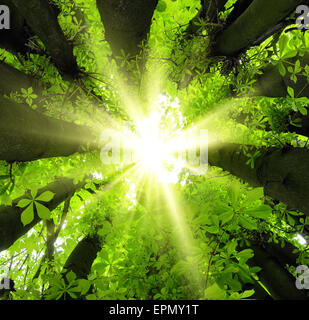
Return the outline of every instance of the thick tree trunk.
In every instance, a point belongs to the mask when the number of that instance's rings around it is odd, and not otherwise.
[[[254,1],[252,0],[237,0],[235,4],[234,3],[232,11],[228,16],[226,21],[226,25],[228,26],[230,25],[238,19],[245,11],[251,4]]]
[[[184,33],[185,39],[189,39],[195,36],[199,28],[199,20],[203,20],[208,23],[217,23],[218,17],[218,13],[223,10],[225,5],[227,1],[225,0],[218,0],[210,1],[206,0],[208,1],[200,1],[202,2],[202,6],[200,10],[197,14],[190,22],[187,28]]]
[[[6,250],[16,241],[22,236],[24,235],[32,228],[41,220],[35,212],[34,220],[28,225],[24,226],[21,221],[21,214],[24,209],[16,206],[21,199],[29,198],[27,192],[24,196],[14,200],[11,206],[0,206],[0,251]],[[87,183],[85,180],[75,185],[72,179],[65,178],[61,178],[49,184],[43,188],[38,191],[38,196],[46,191],[50,191],[55,194],[52,200],[48,202],[44,202],[43,205],[47,207],[51,211],[55,209],[59,205]]]
[[[258,234],[248,241],[252,244],[244,247],[254,250],[254,257],[249,259],[247,263],[250,267],[259,266],[262,270],[257,273],[257,274],[261,283],[264,285],[271,295],[265,295],[266,291],[257,283],[253,284],[246,284],[244,289],[248,290],[253,288],[257,290],[255,295],[250,298],[260,300],[267,300],[271,299],[280,300],[305,300],[309,299],[306,292],[297,289],[295,283],[296,280],[291,273],[287,270],[286,265],[293,266],[298,266],[296,261],[298,257],[297,248],[290,243],[286,242],[283,248],[280,243],[268,242],[270,238],[270,234]]]
[[[305,97],[309,98],[309,84],[307,78],[301,73],[297,75],[297,82],[295,83],[290,79],[291,75],[288,71],[284,77],[282,77],[279,71],[277,66],[269,65],[268,67],[264,68],[263,73],[257,80],[257,81],[254,85],[253,95],[257,96],[278,97],[285,97],[288,95],[287,90],[288,85],[293,88],[295,93],[295,97]],[[293,63],[293,64],[299,59],[301,63],[301,67],[303,68],[307,65],[309,65],[309,54],[307,53],[302,57],[296,57],[292,59],[288,59],[288,62]]]
[[[97,138],[94,136],[89,128],[77,125],[48,117],[39,113],[25,105],[16,103],[4,98],[0,98],[0,160],[4,160],[8,162],[19,162],[30,161],[44,158],[64,156],[68,156],[77,152],[83,152],[82,148],[89,146],[89,150],[97,148],[96,142]]]
[[[5,29],[1,30],[0,47],[5,49],[15,54],[22,53],[20,54],[25,55],[29,51],[29,47],[26,46],[29,38],[33,35],[30,29],[26,24],[24,17],[19,13],[16,7],[13,3],[13,0],[2,0],[1,4],[9,7],[10,11],[10,29]]]
[[[25,19],[27,23],[35,34],[39,36],[46,48],[48,53],[59,70],[63,75],[68,77],[68,79],[75,78],[78,76],[79,70],[73,52],[73,47],[66,39],[61,29],[57,19],[57,13],[53,6],[50,5],[48,0],[12,0],[19,12]]]
[[[251,4],[236,20],[236,21],[229,26],[220,34],[215,39],[212,51],[212,55],[217,56],[236,56],[242,51],[250,47],[251,45],[284,19],[290,15],[294,11],[298,5],[303,4],[303,0],[254,0]]]
[[[298,210],[309,216],[309,198],[308,194],[309,186],[309,150],[304,148],[290,148],[276,149],[278,148],[260,150],[261,154],[254,160],[254,169],[247,164],[248,158],[241,149],[241,145],[233,144],[214,144],[209,147],[208,159],[210,165],[220,167],[250,184],[255,187],[264,187],[265,194],[270,196],[287,204],[291,209]],[[255,153],[256,149],[250,152]]]
[[[80,241],[70,254],[63,268],[62,277],[65,283],[69,283],[68,282],[66,275],[72,271],[76,275],[76,279],[87,279],[89,273],[90,273],[92,265],[97,256],[98,252],[102,249],[102,246],[99,239],[96,235],[90,236],[88,235]],[[75,297],[71,297],[69,294],[65,293],[61,296],[60,300],[81,300],[85,297],[78,293],[79,292],[75,293]],[[52,286],[46,291],[51,294],[51,298],[48,294],[43,295],[42,299],[53,299],[53,292],[54,288]],[[92,287],[88,291],[90,294]]]
[[[122,56],[121,50],[132,59],[140,52],[139,46],[147,37],[150,30],[151,22],[153,14],[159,0],[133,0],[129,1],[117,0],[97,0],[97,4],[105,30],[105,36],[111,47],[114,57]]]
[[[301,114],[298,112],[291,114],[291,120],[299,119],[301,120],[300,125],[301,123],[301,127],[299,127],[295,126],[290,123],[289,119],[287,119],[287,131],[296,133],[304,136],[309,137],[309,113],[305,116]],[[309,112],[308,110],[307,108],[307,112]]]
[[[20,92],[21,88],[28,89],[29,87],[33,87],[37,94],[38,92],[39,87],[38,85],[38,81],[34,78],[12,67],[4,62],[0,62],[0,94],[4,94],[8,95],[12,92],[16,91]]]
[[[88,274],[90,273],[91,267],[98,253],[101,249],[101,245],[98,237],[94,236],[87,236],[82,239],[74,249],[68,258],[64,266],[65,274],[72,271],[76,274],[76,279],[87,279]]]
[[[212,1],[204,1],[204,3],[206,2],[206,6],[205,4],[206,9],[205,13],[206,21],[213,22],[217,22],[219,12],[223,10],[225,5],[227,2],[227,0],[214,0]]]
[[[259,279],[267,289],[275,300],[306,300],[309,298],[303,290],[298,290],[295,284],[295,279],[277,260],[274,256],[266,251],[263,247],[256,245],[252,245],[251,247],[254,251],[254,257],[248,260],[248,264],[252,266],[258,266],[262,268],[262,269],[258,274]]]

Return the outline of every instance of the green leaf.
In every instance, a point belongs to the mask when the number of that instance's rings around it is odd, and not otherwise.
[[[76,299],[77,299],[78,296],[73,292],[72,291],[68,291],[68,295],[69,294],[71,298]]]
[[[294,98],[295,95],[294,90],[292,87],[288,86],[287,89],[287,91],[290,96],[290,97]]]
[[[37,189],[32,189],[31,191],[31,195],[33,199],[35,199],[37,195]]]
[[[247,208],[245,212],[249,215],[253,217],[262,219],[266,219],[270,217],[272,213],[272,209],[270,206],[262,204],[262,205],[252,208],[248,209]]]
[[[45,191],[45,192],[38,196],[35,200],[39,201],[48,202],[52,200],[55,194],[56,193],[54,193],[50,191]]]
[[[66,278],[70,284],[72,282],[76,279],[76,275],[72,270],[70,271],[66,274]]]
[[[237,280],[235,279],[229,279],[228,282],[228,284],[233,291],[240,291],[242,287],[241,283]]]
[[[299,107],[298,105],[298,109],[301,114],[305,116],[307,115],[307,110],[303,105],[300,105]]]
[[[247,192],[246,197],[246,202],[250,203],[255,201],[259,200],[264,197],[264,188],[260,187],[262,188],[254,188],[254,189]]]
[[[249,297],[253,295],[255,292],[254,290],[247,290],[241,293],[240,294],[240,299],[244,299]]]
[[[226,299],[226,294],[225,290],[223,290],[215,283],[205,290],[205,298],[211,300],[222,300]]]
[[[37,202],[35,202],[35,204],[37,211],[38,216],[42,219],[49,219],[51,215],[51,213],[49,209],[43,205]]]
[[[286,74],[286,69],[281,61],[280,63],[279,61],[278,66],[279,72],[283,78]]]
[[[252,267],[250,269],[251,274],[252,273],[257,273],[262,270],[260,267],[256,266]]]
[[[27,199],[23,199],[19,201],[17,205],[19,207],[24,208],[30,204],[32,201],[33,203],[33,200]]]
[[[233,254],[235,251],[237,246],[237,242],[234,238],[234,240],[228,242],[226,246],[226,249],[229,256]]]
[[[31,223],[33,221],[34,217],[34,210],[33,203],[32,203],[22,212],[21,216],[21,220],[24,226]]]
[[[91,286],[91,282],[88,280],[84,279],[80,279],[78,285],[78,287],[82,295],[85,295],[89,290]]]
[[[166,10],[167,6],[165,1],[161,0],[159,0],[158,4],[157,5],[156,10],[159,12],[164,12]]]
[[[240,215],[239,220],[240,225],[249,230],[256,230],[257,228],[257,224],[254,220],[249,217],[245,217],[241,216]]]
[[[292,226],[294,226],[295,225],[295,221],[293,217],[292,219],[292,216],[288,214],[287,213],[287,217],[288,223]]]
[[[220,215],[219,218],[221,221],[221,225],[223,225],[231,220],[232,220],[232,219],[234,215],[234,211],[233,210],[229,210],[231,211],[228,211]]]
[[[287,35],[283,34],[282,34],[279,39],[278,43],[280,52],[280,58],[283,58],[285,53],[286,53],[288,49],[288,45],[289,39]]]
[[[251,249],[245,249],[241,251],[236,254],[236,257],[240,260],[245,263],[246,261],[254,256],[254,251]]]
[[[219,228],[216,226],[209,226],[211,227],[206,226],[205,229],[206,231],[210,233],[215,234],[219,233]]]
[[[294,49],[286,51],[285,51],[281,58],[288,59],[292,58],[296,56],[297,56],[298,52],[298,50]]]
[[[236,265],[229,265],[229,266],[222,271],[222,272],[227,273],[236,273],[240,270],[239,269]]]
[[[301,72],[302,69],[301,66],[300,60],[297,60],[295,64],[294,74],[295,73],[297,73]]]

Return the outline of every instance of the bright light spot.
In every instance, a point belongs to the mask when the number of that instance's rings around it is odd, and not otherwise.
[[[152,113],[149,118],[142,119],[141,121],[137,122],[136,128],[137,130],[135,138],[133,142],[134,143],[135,155],[139,165],[146,173],[156,175],[161,183],[177,183],[179,173],[181,172],[185,165],[184,161],[178,160],[173,156],[172,151],[168,143],[169,134],[168,130],[162,129],[161,124],[162,116],[158,113]]]
[[[102,173],[94,172],[93,171],[92,175],[95,179],[99,180],[103,180],[103,176]]]
[[[148,118],[144,119],[137,123],[137,141],[136,150],[138,159],[143,167],[156,172],[161,169],[167,151],[164,142],[163,138],[159,129],[160,120],[157,114],[153,114]]]
[[[63,245],[64,241],[62,238],[57,238],[57,240],[56,240],[54,245],[55,247],[59,247]]]
[[[301,245],[307,245],[307,240],[299,233],[293,238]]]
[[[127,199],[131,202],[131,206],[129,206],[129,210],[135,207],[136,207],[137,203],[136,194],[136,185],[129,180],[130,179],[125,178],[125,180],[128,184],[129,186],[129,190],[125,195]]]

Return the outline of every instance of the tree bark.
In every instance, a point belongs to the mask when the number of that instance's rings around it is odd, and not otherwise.
[[[28,199],[30,194],[26,193],[21,197],[14,200],[11,206],[0,206],[0,251],[6,250],[17,241],[20,237],[24,235],[37,224],[41,220],[37,214],[35,213],[33,221],[29,225],[24,226],[21,221],[21,214],[24,209],[16,206],[21,199]],[[73,179],[63,178],[59,178],[38,191],[38,196],[46,191],[50,191],[55,194],[52,200],[48,202],[44,202],[43,205],[47,207],[51,211],[55,209],[59,205],[87,183],[85,180],[75,185],[73,182]]]
[[[74,249],[68,258],[64,266],[65,274],[72,271],[76,274],[76,279],[87,279],[88,274],[90,273],[91,267],[98,253],[101,249],[101,245],[98,236],[87,236],[82,239]]]
[[[301,123],[301,127],[298,127],[291,124],[289,119],[287,119],[287,131],[296,133],[304,136],[309,137],[309,113],[305,116],[298,112],[291,114],[291,120],[299,119],[301,120],[300,125]],[[307,111],[308,113],[308,109],[307,107]]]
[[[288,95],[287,90],[288,85],[293,88],[295,93],[295,97],[305,97],[309,98],[309,84],[307,78],[301,74],[297,74],[297,81],[295,84],[290,78],[291,74],[287,71],[286,75],[283,77],[280,73],[277,66],[270,65],[262,70],[263,74],[258,77],[257,81],[254,85],[254,90],[252,94],[256,96],[277,97],[285,97]],[[301,63],[301,67],[303,68],[307,65],[309,65],[309,54],[307,53],[302,57],[298,56],[292,59],[288,59],[288,62],[294,63],[299,59]]]
[[[93,134],[89,128],[64,121],[48,117],[36,111],[25,105],[16,103],[4,98],[0,98],[0,160],[4,160],[8,162],[17,162],[31,161],[39,159],[53,157],[68,156],[77,152],[83,152],[83,148],[89,146],[88,150],[92,150],[99,147],[96,143],[97,137]]]
[[[121,56],[121,51],[123,50],[125,54],[133,58],[140,52],[139,46],[146,38],[150,30],[151,22],[153,14],[159,0],[133,0],[129,1],[115,0],[97,0],[97,4],[105,30],[105,36],[111,47],[114,57]]]
[[[226,25],[228,26],[230,25],[238,19],[245,11],[251,4],[254,1],[252,0],[237,0],[235,4],[233,5],[233,9],[231,13],[228,16],[226,21]]]
[[[227,1],[225,0],[215,0],[207,1],[209,0],[205,1],[200,1],[202,2],[202,6],[200,10],[194,18],[190,21],[188,26],[184,33],[185,39],[189,39],[193,37],[197,32],[199,28],[198,23],[201,19],[208,23],[216,23],[218,19],[218,13],[223,10],[225,5]]]
[[[303,0],[275,0],[271,1],[267,0],[254,0],[251,4],[236,20],[236,21],[226,28],[221,34],[217,35],[212,48],[212,55],[217,56],[236,56],[242,51],[248,48],[257,40],[265,34],[272,28],[292,13],[298,5],[303,4]]]
[[[35,34],[39,36],[46,48],[54,63],[62,75],[67,79],[78,78],[79,70],[73,52],[73,47],[64,36],[57,19],[57,11],[49,4],[48,0],[12,0],[19,12],[24,18]]]
[[[267,289],[275,300],[308,300],[308,297],[305,292],[297,289],[295,283],[295,278],[283,267],[279,264],[275,257],[268,253],[263,247],[256,245],[252,245],[251,247],[254,251],[254,257],[248,260],[248,264],[252,266],[258,266],[262,268],[262,269],[258,274],[259,279]]]
[[[271,295],[265,295],[266,291],[258,283],[245,285],[246,290],[253,288],[258,290],[255,295],[250,297],[259,300],[267,300],[271,299],[278,300],[306,300],[309,298],[306,292],[297,289],[295,283],[296,280],[291,273],[287,270],[286,265],[293,266],[297,266],[297,261],[298,256],[296,247],[290,243],[285,241],[284,247],[281,247],[280,243],[269,242],[270,234],[264,233],[261,234],[257,233],[254,237],[248,241],[252,244],[244,246],[253,250],[254,252],[254,257],[250,258],[247,263],[251,267],[258,266],[262,268],[257,274],[261,283],[264,285]],[[244,248],[238,248],[241,250]]]
[[[75,273],[77,279],[87,279],[89,273],[90,273],[92,265],[97,256],[98,253],[102,248],[99,238],[95,235],[91,236],[88,235],[81,240],[73,250],[69,256],[63,268],[62,275],[63,280],[68,283],[66,276],[71,271]],[[75,293],[76,297],[72,297],[68,294],[64,293],[60,299],[61,300],[82,300],[84,297],[79,292]],[[92,290],[93,286],[91,286],[88,291],[89,294]],[[52,291],[54,287],[50,287],[49,290]],[[49,296],[43,296],[43,300],[44,299]]]
[[[206,20],[210,22],[217,22],[218,18],[218,13],[223,10],[225,5],[227,2],[227,0],[214,0],[210,1],[207,1],[206,8]]]
[[[241,145],[233,144],[220,144],[209,145],[208,160],[210,165],[220,167],[255,187],[264,187],[265,194],[285,203],[292,209],[300,211],[309,216],[309,199],[308,195],[309,185],[309,150],[304,148],[292,148],[287,147],[282,149],[276,148],[263,149],[259,150],[262,153],[254,160],[254,169],[247,164],[248,158],[241,149]],[[255,153],[256,149],[249,152]]]
[[[27,89],[32,86],[34,90],[39,94],[40,90],[39,89],[39,81],[34,78],[12,67],[4,62],[0,62],[0,75],[1,73],[0,82],[0,94],[3,94],[10,95],[11,92],[15,92],[18,91],[19,93],[21,88]]]
[[[20,54],[24,55],[31,50],[26,45],[29,39],[33,35],[29,27],[28,27],[24,18],[19,12],[15,5],[13,4],[13,0],[2,0],[1,4],[9,7],[10,11],[10,29],[5,29],[1,30],[0,47],[9,51],[14,54]]]

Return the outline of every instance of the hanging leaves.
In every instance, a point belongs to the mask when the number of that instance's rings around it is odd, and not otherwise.
[[[49,191],[46,191],[37,197],[37,191],[32,190],[31,193],[31,199],[23,199],[18,202],[17,206],[21,208],[25,208],[22,213],[21,216],[21,220],[24,226],[31,223],[33,221],[34,217],[34,212],[35,208],[38,215],[41,219],[49,219],[51,214],[50,210],[45,206],[40,203],[39,201],[44,202],[48,202],[52,200],[55,194]]]

